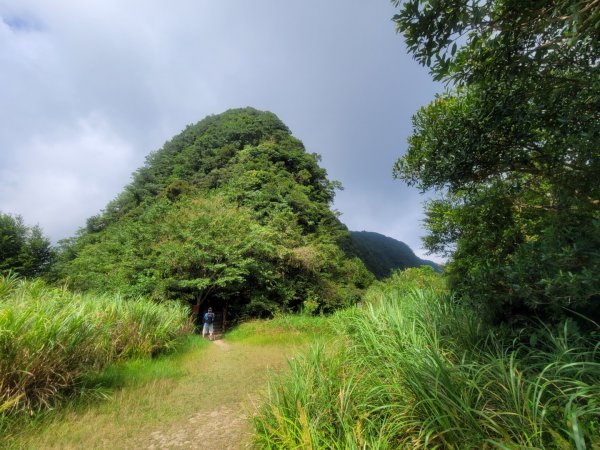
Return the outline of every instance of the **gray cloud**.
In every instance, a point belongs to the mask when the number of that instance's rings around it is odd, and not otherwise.
[[[378,231],[408,243],[420,254],[422,200],[416,191],[391,178],[392,163],[404,151],[412,114],[440,89],[408,55],[390,20],[395,11],[387,1],[375,2],[309,0],[302,2],[283,2],[275,0],[187,1],[76,1],[0,0],[0,119],[4,130],[0,137],[0,210],[23,214],[27,223],[38,223],[54,240],[70,235],[117,194],[129,180],[129,174],[142,164],[145,156],[190,123],[232,107],[251,106],[275,112],[305,144],[308,151],[320,153],[331,178],[341,180],[346,189],[338,195],[335,206],[350,229]]]

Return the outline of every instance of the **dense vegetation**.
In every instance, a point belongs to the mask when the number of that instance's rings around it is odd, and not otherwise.
[[[44,273],[49,267],[52,262],[54,254],[49,239],[43,235],[41,228],[37,226],[30,227],[25,224],[21,216],[14,216],[0,212],[0,274],[6,274],[11,271],[22,276],[31,277],[35,277]]]
[[[600,23],[597,2],[487,0],[482,2],[406,0],[394,19],[414,56],[450,88],[416,114],[407,152],[395,165],[396,176],[423,190],[436,189],[441,197],[426,204],[427,249],[450,257],[446,270],[449,291],[423,269],[409,269],[371,287],[362,309],[354,307],[334,316],[341,336],[326,347],[316,346],[306,358],[291,362],[292,374],[272,383],[266,402],[255,420],[257,444],[262,448],[590,448],[600,447],[600,276],[600,158],[600,52],[598,34]]]
[[[257,445],[261,448],[374,448],[385,449],[408,448],[596,448],[600,443],[600,350],[599,331],[584,338],[569,326],[558,329],[547,327],[537,331],[537,345],[521,344],[499,330],[490,331],[470,310],[445,291],[441,278],[429,269],[410,269],[372,286],[366,295],[364,306],[339,313],[331,319],[341,335],[325,347],[317,344],[306,357],[290,361],[291,373],[272,383],[265,403],[255,421]]]
[[[418,267],[422,265],[430,266],[439,271],[438,264],[427,260],[424,260],[416,256],[409,246],[402,242],[378,233],[365,231],[358,232],[352,230],[351,237],[357,253],[368,269],[380,280],[390,275],[393,270],[402,270],[413,267]]]
[[[144,299],[124,299],[118,296],[79,295],[71,293],[64,289],[49,287],[40,280],[30,282],[11,276],[0,276],[0,430],[6,417],[22,411],[32,412],[43,407],[52,406],[62,395],[74,392],[85,375],[98,370],[113,362],[128,358],[154,355],[173,346],[177,337],[191,331],[188,311],[180,305],[173,303],[158,304]]]
[[[446,268],[451,287],[497,321],[513,320],[519,317],[536,317],[545,321],[583,314],[600,320],[600,138],[600,18],[597,2],[568,0],[554,1],[489,0],[477,2],[408,0],[394,18],[415,58],[430,69],[436,79],[445,81],[451,88],[417,113],[408,151],[395,165],[396,176],[424,190],[435,188],[445,193],[442,198],[428,203],[426,220],[430,233],[424,242],[431,251],[448,254],[451,258]]]
[[[127,355],[152,354],[171,345],[177,335],[190,329],[185,308],[170,300],[221,307],[238,318],[298,311],[317,334],[334,327],[339,335],[325,348],[319,345],[305,358],[291,362],[291,375],[272,384],[267,400],[255,420],[260,448],[582,448],[600,446],[600,183],[600,49],[597,34],[600,24],[597,2],[406,0],[394,19],[414,56],[450,88],[416,114],[407,152],[395,165],[395,175],[422,190],[437,190],[441,197],[426,204],[427,249],[450,257],[444,279],[431,268],[408,269],[370,287],[361,308],[355,306],[374,278],[389,275],[389,268],[422,264],[407,247],[370,232],[350,234],[330,208],[337,183],[328,180],[316,154],[310,154],[275,115],[250,108],[227,111],[190,126],[150,156],[125,190],[71,239],[63,242],[48,278],[89,294],[75,294],[37,282],[22,282],[11,276],[0,278],[0,412],[35,409],[53,402],[55,394],[73,389],[84,374]],[[27,228],[21,218],[0,214],[0,271],[35,277],[47,269],[53,253],[39,227]],[[331,319],[321,317],[310,324],[308,314],[341,310]]]
[[[328,181],[325,170],[318,166],[318,155],[307,153],[302,145],[274,114],[246,108],[208,117],[185,130],[147,158],[146,165],[136,172],[130,185],[97,216],[90,218],[77,237],[65,243],[55,273],[56,279],[65,279],[78,290],[121,292],[128,296],[144,295],[157,299],[179,299],[200,305],[208,303],[225,307],[235,316],[263,316],[278,311],[305,309],[327,311],[356,302],[373,277],[358,258],[352,255],[349,233],[330,209],[337,183]]]

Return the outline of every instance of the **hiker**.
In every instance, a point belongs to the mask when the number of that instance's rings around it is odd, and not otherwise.
[[[215,315],[212,311],[212,308],[208,307],[208,312],[204,314],[203,321],[203,329],[202,334],[203,338],[208,333],[210,341],[211,340],[213,340],[214,324]]]

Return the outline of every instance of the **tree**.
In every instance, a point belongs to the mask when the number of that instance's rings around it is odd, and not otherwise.
[[[308,298],[317,311],[327,311],[356,302],[373,277],[359,260],[346,248],[351,235],[330,206],[339,183],[327,180],[327,172],[318,165],[319,155],[307,153],[303,145],[273,113],[244,108],[209,117],[189,127],[147,158],[146,164],[136,172],[131,183],[99,214],[91,218],[74,239],[60,243],[60,254],[53,274],[56,281],[64,280],[78,290],[119,291],[129,296],[146,295],[159,300],[180,300],[199,305],[208,301],[212,305],[226,304],[229,317],[268,316],[278,311],[299,310]]]
[[[415,115],[407,153],[395,163],[394,175],[423,190],[437,189],[443,197],[426,205],[426,223],[430,231],[424,242],[430,251],[452,255],[446,271],[454,289],[475,301],[496,320],[512,320],[518,316],[534,316],[545,319],[557,318],[574,311],[598,317],[600,288],[600,131],[600,9],[595,1],[488,0],[480,2],[408,0],[394,18],[416,60],[429,68],[435,79],[447,82],[448,90]]]
[[[39,276],[47,270],[53,258],[53,253],[49,239],[44,236],[40,226],[27,227],[20,215],[14,216],[0,212],[0,273],[11,271],[26,277],[34,277]]]

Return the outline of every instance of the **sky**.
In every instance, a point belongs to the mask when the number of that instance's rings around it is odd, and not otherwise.
[[[130,182],[132,173],[144,163],[145,155],[159,148],[188,125],[231,108],[250,106],[275,113],[305,145],[307,151],[319,153],[330,179],[340,180],[345,189],[336,195],[334,207],[350,230],[378,232],[407,243],[420,256],[426,256],[421,244],[424,195],[391,176],[394,161],[405,152],[412,127],[411,118],[418,108],[427,104],[441,88],[409,54],[391,19],[396,11],[388,0],[306,0],[299,2],[271,0],[0,0],[0,212],[21,215],[28,226],[38,224],[53,241],[72,236],[88,217],[96,214]],[[434,254],[426,258],[441,261]]]

